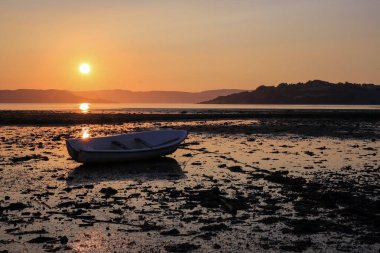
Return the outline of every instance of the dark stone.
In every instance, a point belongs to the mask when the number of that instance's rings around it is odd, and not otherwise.
[[[100,191],[100,193],[104,193],[102,194],[109,196],[117,194],[118,192],[117,190],[111,187],[106,187],[108,188],[102,188]]]
[[[56,241],[56,238],[51,237],[39,236],[41,237],[37,237],[28,241],[30,243],[38,243],[36,244],[50,242]]]
[[[306,250],[311,246],[313,245],[313,244],[310,239],[306,240],[300,240],[292,242],[292,244],[290,245],[284,245],[280,246],[280,249],[284,251],[300,252],[304,252]]]
[[[171,189],[169,196],[172,198],[179,198],[177,197],[181,196],[181,193],[183,192],[174,189],[172,191]]]
[[[115,209],[113,210],[112,210],[109,212],[120,215],[124,213],[123,210],[119,209]]]
[[[219,244],[215,243],[213,246],[214,249],[221,249],[221,246]]]
[[[199,229],[202,231],[218,231],[227,230],[229,229],[228,226],[223,223],[219,223],[221,224],[214,224],[203,226]]]
[[[299,220],[290,220],[286,223],[291,227],[291,233],[299,235],[304,234],[313,234],[323,232],[327,230],[326,226],[324,221],[318,219],[314,220],[301,219]]]
[[[159,234],[164,235],[168,235],[175,236],[180,234],[179,230],[175,228],[170,230],[164,231],[163,231]]]
[[[65,236],[61,237],[60,240],[61,244],[67,244],[68,242],[68,238]]]
[[[35,160],[39,160],[48,161],[49,159],[48,157],[37,154],[32,154],[34,155],[28,155],[21,157],[14,157],[10,158],[10,161],[14,163],[22,162],[27,161],[34,159]]]
[[[17,203],[10,203],[8,207],[5,208],[8,210],[12,210],[10,211],[18,210],[22,210],[28,207],[26,204],[19,202],[15,202]]]
[[[231,166],[226,168],[232,172],[235,172],[242,173],[245,171],[243,170],[242,170],[241,166]]]
[[[198,245],[187,243],[179,243],[181,244],[176,244],[164,246],[165,250],[169,251],[167,252],[183,253],[188,252],[199,249],[201,247]]]
[[[143,230],[141,231],[155,231],[160,230],[164,227],[155,224],[151,224],[147,222],[144,223],[144,224],[139,227]]]

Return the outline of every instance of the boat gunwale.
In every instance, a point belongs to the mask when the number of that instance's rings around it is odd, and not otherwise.
[[[177,146],[187,138],[188,134],[189,133],[185,130],[163,130],[166,131],[177,131],[185,133],[184,134],[184,135],[179,137],[179,139],[172,143],[156,146],[152,148],[130,149],[132,150],[94,150],[76,149],[70,144],[70,140],[76,140],[79,138],[75,138],[67,139],[66,141],[66,145],[67,145],[72,149],[77,152],[92,153],[134,153],[149,152],[158,150],[166,148],[171,148]],[[143,131],[141,132],[135,132],[127,134],[108,136],[95,137],[95,138],[100,139],[105,139],[113,137],[123,136],[131,134],[153,132],[151,131]],[[159,132],[161,131],[156,131]]]

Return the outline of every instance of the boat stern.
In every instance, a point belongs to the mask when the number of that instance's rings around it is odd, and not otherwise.
[[[66,146],[69,154],[74,160],[79,162],[78,159],[79,155],[79,151],[75,150],[72,146],[70,142],[70,140],[66,140]]]

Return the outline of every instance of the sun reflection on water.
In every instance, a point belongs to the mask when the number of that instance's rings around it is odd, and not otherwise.
[[[88,113],[90,109],[90,104],[88,103],[82,103],[79,105],[79,109],[80,109],[82,113]]]
[[[82,139],[88,139],[90,136],[90,132],[89,128],[82,128]]]

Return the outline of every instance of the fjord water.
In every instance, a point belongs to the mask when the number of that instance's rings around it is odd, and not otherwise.
[[[200,110],[204,109],[206,110],[210,109],[233,110],[239,109],[244,110],[253,110],[257,109],[261,110],[282,109],[295,109],[334,110],[380,110],[380,105],[293,105],[271,104],[190,104],[184,103],[180,104],[176,103],[94,103],[89,105],[92,111],[102,111],[111,113],[114,112],[130,111],[132,112],[136,110],[149,112],[150,111],[158,111],[162,110],[168,112],[179,110],[192,109]],[[50,111],[79,111],[79,103],[0,103],[0,110],[27,110]]]

